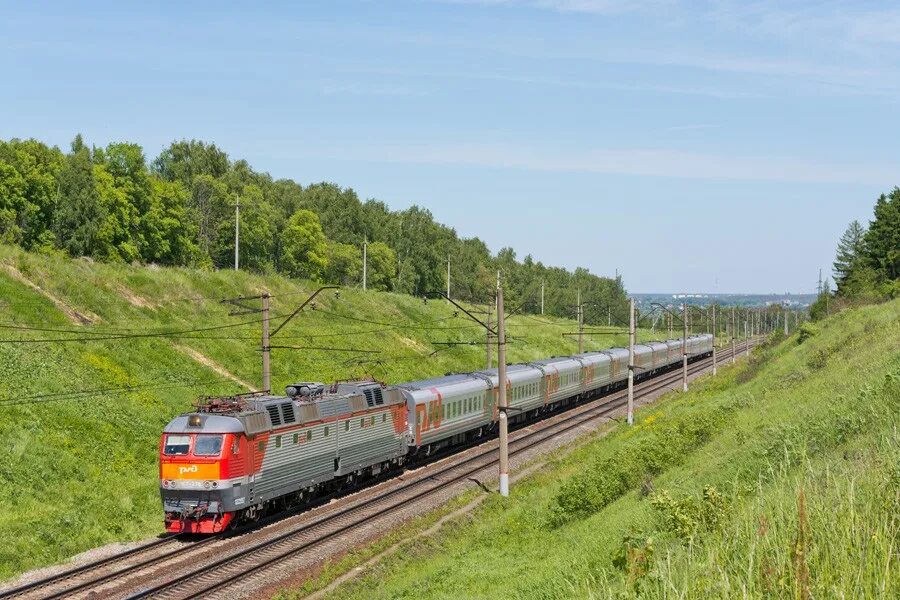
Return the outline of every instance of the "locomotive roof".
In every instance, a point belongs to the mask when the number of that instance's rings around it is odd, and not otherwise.
[[[244,431],[244,424],[238,419],[232,416],[201,413],[188,413],[176,417],[165,426],[164,433],[238,433]],[[201,422],[200,426],[188,426],[188,419],[192,416],[199,416]]]

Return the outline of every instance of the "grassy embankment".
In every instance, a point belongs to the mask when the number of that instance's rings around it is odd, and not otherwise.
[[[220,299],[269,291],[277,296],[272,301],[273,316],[287,314],[317,286],[280,277],[263,277],[242,272],[144,268],[75,261],[28,254],[0,245],[0,415],[0,483],[6,492],[0,511],[0,580],[36,566],[48,564],[104,543],[136,539],[157,533],[161,527],[156,460],[159,431],[172,416],[186,410],[199,395],[237,392],[259,384],[259,314],[230,318]],[[456,317],[446,301],[423,301],[404,295],[348,290],[324,292],[316,301],[317,310],[302,312],[272,343],[305,347],[299,350],[273,350],[273,387],[277,390],[293,380],[330,380],[370,374],[389,382],[484,367],[484,346],[456,346],[428,356],[442,347],[431,342],[483,340],[483,330],[463,317]],[[575,338],[560,335],[575,330],[570,320],[516,316],[509,321],[511,362],[575,352]],[[243,322],[247,325],[169,337],[121,338],[90,342],[12,343],[8,340],[98,337],[191,329]],[[627,343],[624,335],[588,338],[588,350]],[[309,347],[379,349],[379,355],[314,350]],[[132,387],[132,392],[59,396],[77,391]],[[57,331],[26,331],[8,326],[40,328]],[[359,362],[378,358],[384,363]]]
[[[843,312],[780,343],[757,352],[750,362],[723,370],[717,379],[706,378],[688,393],[641,412],[636,427],[617,426],[608,434],[555,459],[551,467],[515,485],[509,501],[492,495],[469,516],[445,526],[437,537],[417,538],[332,594],[342,598],[742,598],[896,598],[900,593],[900,562],[897,558],[900,513],[900,301]],[[346,557],[300,590],[314,590],[374,552],[368,548]],[[411,539],[412,527],[394,540]]]

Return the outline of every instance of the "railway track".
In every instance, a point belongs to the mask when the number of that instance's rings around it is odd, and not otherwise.
[[[386,515],[439,492],[454,484],[471,479],[481,472],[497,464],[496,440],[477,447],[475,452],[459,461],[449,463],[439,471],[413,478],[376,496],[345,507],[337,511],[279,534],[273,538],[247,547],[235,554],[223,557],[182,574],[168,581],[135,593],[129,598],[205,598],[224,591],[236,583],[244,584],[251,578],[306,551],[314,549],[321,544],[348,534],[382,515]],[[596,419],[608,416],[627,403],[627,391],[621,390],[553,417],[548,425],[530,431],[526,428],[519,429],[511,440],[509,454],[513,457],[544,442]],[[664,389],[681,380],[681,373],[679,369],[641,383],[635,390],[638,397]],[[689,368],[689,374],[701,372],[713,364],[710,358],[693,363]],[[718,360],[731,358],[730,350]]]
[[[334,511],[232,551],[216,547],[224,541],[220,536],[196,541],[167,536],[128,550],[0,593],[0,598],[124,597],[193,598],[207,597],[261,575],[269,568],[301,555],[325,542],[335,540],[372,520],[434,495],[474,476],[497,463],[497,441],[493,439],[451,455],[446,465],[439,465],[437,471],[419,475],[414,472],[389,480],[398,483],[373,496],[348,503]],[[517,429],[510,440],[510,456],[514,457],[559,435],[614,412],[627,403],[625,390],[619,390]],[[679,368],[635,385],[635,396],[639,398],[666,388],[682,379]],[[712,358],[705,358],[689,365],[689,374],[698,373],[711,366]],[[731,349],[724,349],[717,358],[720,365],[731,359]],[[175,576],[157,572],[171,564]],[[735,348],[738,355],[746,348],[746,343]],[[283,513],[265,521],[286,518]]]

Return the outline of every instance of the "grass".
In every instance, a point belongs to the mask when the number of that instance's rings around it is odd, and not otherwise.
[[[551,467],[515,485],[509,501],[491,495],[475,513],[444,528],[439,536],[414,542],[331,594],[341,598],[784,598],[896,598],[900,592],[900,564],[897,559],[900,514],[900,300],[887,304],[845,311],[806,331],[802,343],[797,335],[754,353],[752,360],[705,379],[688,392],[641,412],[636,427],[618,426],[608,435],[556,456]],[[324,583],[313,581],[305,589],[316,589]]]
[[[161,429],[171,417],[188,409],[199,395],[232,393],[247,390],[186,354],[183,347],[200,353],[244,382],[260,385],[259,322],[205,332],[196,337],[41,343],[13,342],[20,339],[81,337],[90,333],[158,332],[259,320],[259,314],[231,317],[220,299],[270,291],[274,315],[285,315],[319,286],[312,283],[246,273],[104,264],[25,253],[12,247],[0,246],[0,401],[0,483],[6,492],[0,511],[0,580],[106,543],[144,538],[161,531],[157,475],[157,445]],[[332,291],[317,297],[316,310],[303,311],[273,342],[307,349],[273,351],[273,387],[277,390],[296,380],[324,381],[370,375],[391,382],[484,367],[484,345],[461,345],[429,356],[438,341],[480,342],[484,332],[440,300],[426,303],[411,296],[346,289],[337,298]],[[575,352],[576,340],[560,335],[575,330],[572,320],[517,315],[509,320],[509,360],[516,362]],[[322,352],[309,347],[365,348],[379,350],[380,363],[353,361],[362,355],[346,352]],[[587,339],[587,350],[628,343],[625,334]],[[132,392],[53,397],[53,393],[132,387]],[[9,326],[72,329],[77,333],[21,331]],[[91,325],[73,321],[73,310],[93,320]],[[641,340],[654,337],[648,332],[640,332]]]

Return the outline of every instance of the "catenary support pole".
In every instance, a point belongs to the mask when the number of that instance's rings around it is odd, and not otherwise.
[[[508,405],[507,396],[507,378],[505,340],[505,324],[503,300],[503,292],[502,287],[497,289],[497,315],[498,365],[499,453],[499,473],[500,495],[506,498],[509,494],[508,455],[508,422],[507,409]]]
[[[736,361],[736,315],[735,308],[733,305],[732,309],[731,322],[731,347],[732,345],[731,360],[733,365]]]
[[[784,316],[784,333],[785,337],[789,336],[789,313],[785,311]]]
[[[363,258],[362,283],[362,287],[364,291],[367,289],[367,238],[363,245]]]
[[[750,353],[750,349],[749,318],[749,308],[745,313],[744,327],[744,331],[746,344],[746,354],[749,358]]]
[[[631,298],[629,304],[629,350],[628,373],[627,408],[627,421],[629,425],[633,425],[634,378],[634,359],[635,333],[635,306],[634,299]]]
[[[492,317],[492,304],[489,304],[487,308],[487,317],[486,322],[487,326],[486,333],[486,368],[490,370],[493,366],[492,352],[493,338],[490,330]]]
[[[270,305],[269,301],[270,297],[268,293],[263,293],[261,298],[262,302],[262,353],[262,389],[267,392],[271,392],[270,352],[269,331]]]
[[[682,349],[683,358],[682,362],[683,386],[683,391],[688,392],[688,365],[687,342],[688,333],[687,316],[687,305],[686,301],[683,305],[683,322],[684,326],[683,330]]]
[[[578,338],[578,352],[579,354],[583,353],[583,335],[584,331],[583,322],[583,308],[581,300],[581,292],[579,288],[577,291],[577,298],[576,302],[577,306]]]
[[[541,289],[541,315],[543,316],[545,313],[545,282],[542,278]]]
[[[446,294],[449,301],[451,295],[451,260],[448,254],[447,263],[447,290]]]
[[[712,322],[712,326],[711,330],[712,334],[712,356],[713,360],[712,367],[712,372],[713,376],[717,375],[717,361],[716,338],[716,307],[714,303],[711,306],[712,316],[711,314]]]
[[[239,210],[240,206],[239,202],[240,198],[238,198],[235,205],[235,234],[234,257],[234,269],[235,271],[239,270],[239,231],[240,215]]]

